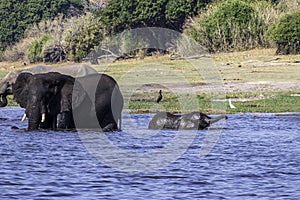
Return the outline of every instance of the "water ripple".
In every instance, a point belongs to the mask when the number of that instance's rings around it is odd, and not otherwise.
[[[277,116],[270,114],[252,114],[230,115],[226,127],[221,128],[222,133],[219,137],[217,143],[208,155],[202,159],[198,157],[204,138],[212,132],[206,130],[198,131],[192,143],[180,157],[165,167],[151,172],[146,172],[147,165],[144,173],[129,173],[114,169],[91,154],[83,143],[77,132],[65,132],[43,131],[27,132],[21,129],[26,128],[26,124],[19,121],[23,113],[22,109],[15,107],[8,107],[0,110],[0,199],[126,199],[231,199],[300,199],[300,193],[300,137],[299,116]],[[176,135],[175,131],[148,132],[147,125],[153,115],[124,115],[124,131],[117,133],[107,133],[106,137],[121,149],[133,153],[141,154],[163,149]],[[122,162],[122,156],[115,155],[111,157],[117,162]],[[187,130],[186,140],[192,136]],[[91,145],[95,139],[91,133]],[[212,131],[220,129],[220,127],[213,127]],[[19,127],[19,130],[10,128],[14,126]],[[157,156],[164,156],[163,152]]]

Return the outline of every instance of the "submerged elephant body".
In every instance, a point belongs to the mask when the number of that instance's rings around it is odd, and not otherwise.
[[[176,115],[169,112],[161,112],[154,115],[148,126],[149,129],[158,129],[156,130],[164,129],[185,130],[199,130],[204,129],[208,127],[213,123],[218,121],[222,119],[227,119],[227,116],[223,115],[213,118],[203,113],[199,112],[193,112],[186,114],[180,115]]]
[[[13,86],[19,74],[23,73],[24,72],[28,72],[32,74],[44,73],[53,72],[58,72],[62,74],[69,75],[73,77],[80,77],[85,76],[89,74],[97,74],[97,71],[87,65],[81,64],[74,64],[72,65],[68,65],[59,67],[41,66],[37,66],[22,70],[17,70],[9,72],[0,82],[0,95],[2,100],[0,102],[0,107],[4,107],[7,106],[7,101],[6,97],[7,95],[11,95],[13,94],[12,90],[12,86]]]
[[[94,74],[81,77],[76,79],[70,76],[61,74],[56,72],[51,72],[47,73],[39,74],[22,73],[18,76],[13,87],[14,98],[21,107],[25,108],[25,113],[28,118],[28,130],[35,130],[39,128],[58,128],[62,129],[79,128],[100,128],[104,131],[111,131],[119,129],[117,123],[121,118],[121,114],[123,107],[123,97],[115,80],[111,77],[105,74]],[[94,92],[88,91],[90,89]]]

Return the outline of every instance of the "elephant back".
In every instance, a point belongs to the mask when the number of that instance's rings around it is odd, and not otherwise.
[[[175,115],[169,112],[160,112],[156,114],[155,114],[149,123],[148,128],[151,129],[159,130],[162,129],[178,129],[178,128],[180,121],[181,116],[179,115]]]

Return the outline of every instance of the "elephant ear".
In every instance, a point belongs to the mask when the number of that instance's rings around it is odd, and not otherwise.
[[[50,72],[48,73],[47,74],[47,78],[45,79],[47,83],[47,91],[54,97],[53,100],[58,98],[60,100],[61,112],[70,111],[72,108],[72,92],[75,79],[73,77],[63,74],[61,74],[57,72]]]
[[[24,73],[20,73],[16,79],[15,83],[13,84],[12,89],[14,97],[14,99],[21,107],[26,108],[28,96],[29,90],[28,84],[30,80],[33,75],[31,73],[25,72]]]
[[[75,81],[74,83],[72,95],[72,108],[75,109],[79,107],[83,102],[86,99],[84,98],[88,98],[86,93],[83,87],[82,86],[79,82],[80,81]]]

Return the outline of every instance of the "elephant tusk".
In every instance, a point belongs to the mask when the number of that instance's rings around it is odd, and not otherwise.
[[[25,112],[21,120],[23,123],[26,119],[27,117]]]
[[[46,114],[45,116],[45,112],[44,114],[43,112],[41,122],[45,122]]]

